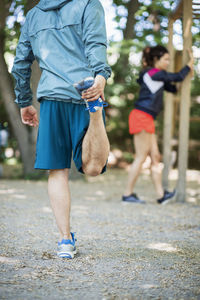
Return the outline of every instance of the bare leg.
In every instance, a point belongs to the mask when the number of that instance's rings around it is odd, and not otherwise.
[[[150,154],[152,163],[151,168],[151,172],[152,180],[154,184],[157,194],[159,198],[162,198],[164,194],[164,191],[162,185],[162,177],[161,179],[162,172],[162,168],[160,165],[160,154],[155,134],[152,134],[151,145],[151,149]]]
[[[69,186],[68,181],[68,177],[69,169],[64,169],[62,170],[50,170],[48,182],[48,192],[51,204],[56,220],[57,225],[60,233],[60,239],[71,239],[70,228],[70,205],[71,203]]]
[[[134,161],[129,172],[128,178],[128,182],[124,193],[124,196],[129,196],[133,191],[134,186],[139,175],[141,171],[142,165],[144,162],[150,150],[151,144],[151,134],[146,132],[147,131],[143,131],[139,133],[134,135],[134,142],[136,154],[135,160]]]
[[[96,176],[100,174],[102,170],[106,163],[109,154],[109,150],[110,148],[109,143],[104,124],[102,114],[102,107],[101,109],[94,113],[90,113],[90,122],[89,127],[83,141],[82,148],[82,163],[83,163],[82,167],[85,174],[93,176]]]

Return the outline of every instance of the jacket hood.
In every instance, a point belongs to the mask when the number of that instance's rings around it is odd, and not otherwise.
[[[139,74],[139,78],[137,79],[137,83],[140,84],[144,83],[143,82],[143,78],[145,73],[146,73],[153,68],[150,67],[149,67],[142,69],[142,70]]]
[[[137,79],[137,83],[140,84],[144,83],[143,82],[143,78],[144,74],[149,70],[147,69],[145,69],[141,71],[139,75],[139,78]]]
[[[41,0],[36,6],[42,10],[45,11],[53,10],[58,9],[64,5],[68,2],[72,1],[70,0]]]

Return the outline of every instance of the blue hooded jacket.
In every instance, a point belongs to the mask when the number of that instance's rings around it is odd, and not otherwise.
[[[106,61],[106,55],[107,41],[105,25],[104,10],[99,0],[42,0],[35,7],[28,12],[25,23],[22,29],[16,52],[12,73],[16,81],[16,85],[15,89],[16,97],[15,101],[21,108],[31,105],[32,101],[32,92],[30,87],[31,66],[35,58],[39,64],[42,73],[38,87],[37,93],[37,97],[39,101],[44,98],[50,100],[70,101],[81,104],[83,101],[78,93],[73,86],[74,83],[90,76],[103,75],[106,79],[111,75],[111,70]]]

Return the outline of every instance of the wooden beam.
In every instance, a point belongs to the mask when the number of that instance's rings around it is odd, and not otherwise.
[[[190,100],[191,78],[189,74],[182,83],[181,90],[180,115],[179,132],[179,140],[178,163],[178,174],[177,193],[176,200],[180,202],[184,202],[186,198],[186,174],[188,163],[188,152],[189,130],[190,106]],[[192,35],[191,31],[192,19],[192,0],[183,0],[183,66],[188,62],[188,49],[191,49],[192,43]]]
[[[164,125],[163,146],[163,159],[164,165],[162,181],[164,189],[168,189],[168,178],[171,165],[171,140],[172,136],[173,120],[173,114],[174,108],[173,99],[174,97],[172,93],[166,93],[164,103]],[[173,19],[169,19],[168,30],[168,49],[170,57],[169,72],[173,72],[174,70],[174,58],[173,37],[173,23],[174,23]]]
[[[177,5],[173,11],[172,12],[170,16],[170,19],[171,17],[174,21],[182,17],[183,7],[183,0],[179,0]],[[191,1],[193,0],[189,0],[187,1]]]

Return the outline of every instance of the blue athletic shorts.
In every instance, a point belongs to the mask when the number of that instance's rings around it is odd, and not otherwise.
[[[61,169],[70,168],[71,166],[72,152],[74,162],[79,172],[83,173],[82,166],[82,142],[89,125],[89,112],[85,110],[86,106],[82,104],[77,104],[69,102],[46,100],[42,100],[40,106],[40,118],[36,150],[35,169]],[[105,115],[103,110],[103,117],[105,122]],[[105,170],[106,166],[102,169],[102,174]]]

